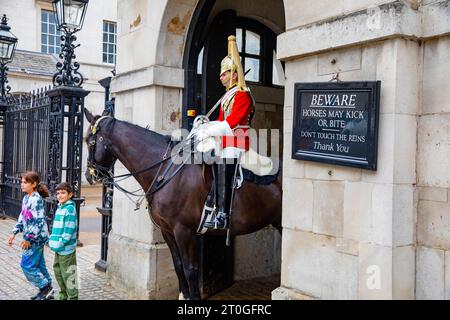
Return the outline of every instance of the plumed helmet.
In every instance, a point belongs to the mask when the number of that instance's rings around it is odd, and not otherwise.
[[[238,87],[240,91],[248,91],[246,86],[245,79],[241,62],[237,47],[236,40],[236,36],[228,36],[228,55],[222,60],[220,74],[225,73],[223,72],[230,71],[232,75],[236,71],[238,75]],[[232,83],[232,77],[230,77],[230,87]]]

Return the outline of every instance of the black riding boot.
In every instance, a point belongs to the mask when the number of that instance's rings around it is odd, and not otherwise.
[[[215,219],[210,222],[206,222],[204,226],[207,228],[216,229],[226,229],[229,224],[229,216],[231,201],[232,184],[235,171],[235,164],[218,163],[214,165],[215,174],[217,186],[217,203],[218,211],[215,217]]]

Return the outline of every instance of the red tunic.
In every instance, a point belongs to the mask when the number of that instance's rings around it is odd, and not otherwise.
[[[225,120],[223,106],[221,105],[218,121],[227,121],[230,127],[233,131],[234,136],[226,136],[222,137],[222,148],[231,147],[235,147],[247,150],[249,150],[250,145],[250,141],[248,133],[248,129],[250,118],[253,108],[252,100],[247,92],[241,91],[237,91],[237,92],[234,98],[234,103],[230,106],[231,112]],[[245,126],[248,128],[241,128],[238,126]]]

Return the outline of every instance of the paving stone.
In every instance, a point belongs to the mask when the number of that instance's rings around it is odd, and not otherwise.
[[[5,220],[0,220],[0,283],[2,283],[0,290],[0,300],[27,300],[32,296],[36,294],[36,289],[26,279],[20,267],[21,254],[21,250],[18,246],[20,239],[20,234],[16,239],[13,247],[9,247],[6,243],[7,238],[16,221],[9,219]],[[107,284],[106,274],[98,271],[94,268],[95,263],[98,259],[100,249],[100,245],[89,245],[77,248],[77,260],[80,279],[80,283],[79,300],[102,300],[106,297],[110,300],[126,299],[126,293],[117,291]],[[53,280],[53,285],[58,292],[59,290],[52,268],[54,257],[53,252],[46,246],[44,255],[47,267]]]

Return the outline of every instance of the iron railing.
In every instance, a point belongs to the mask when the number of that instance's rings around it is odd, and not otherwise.
[[[57,184],[63,181],[70,183],[74,190],[74,196],[78,217],[80,213],[80,203],[84,200],[80,198],[81,178],[84,99],[89,92],[80,88],[64,87],[52,88],[48,87],[26,94],[8,97],[6,110],[3,114],[3,134],[1,138],[4,143],[3,155],[0,159],[0,207],[7,216],[17,218],[20,213],[23,194],[20,187],[20,177],[23,172],[32,170],[38,172],[42,182],[46,183],[52,196],[46,199],[46,205],[47,221],[50,229],[53,221],[53,214],[56,207],[55,189]]]

